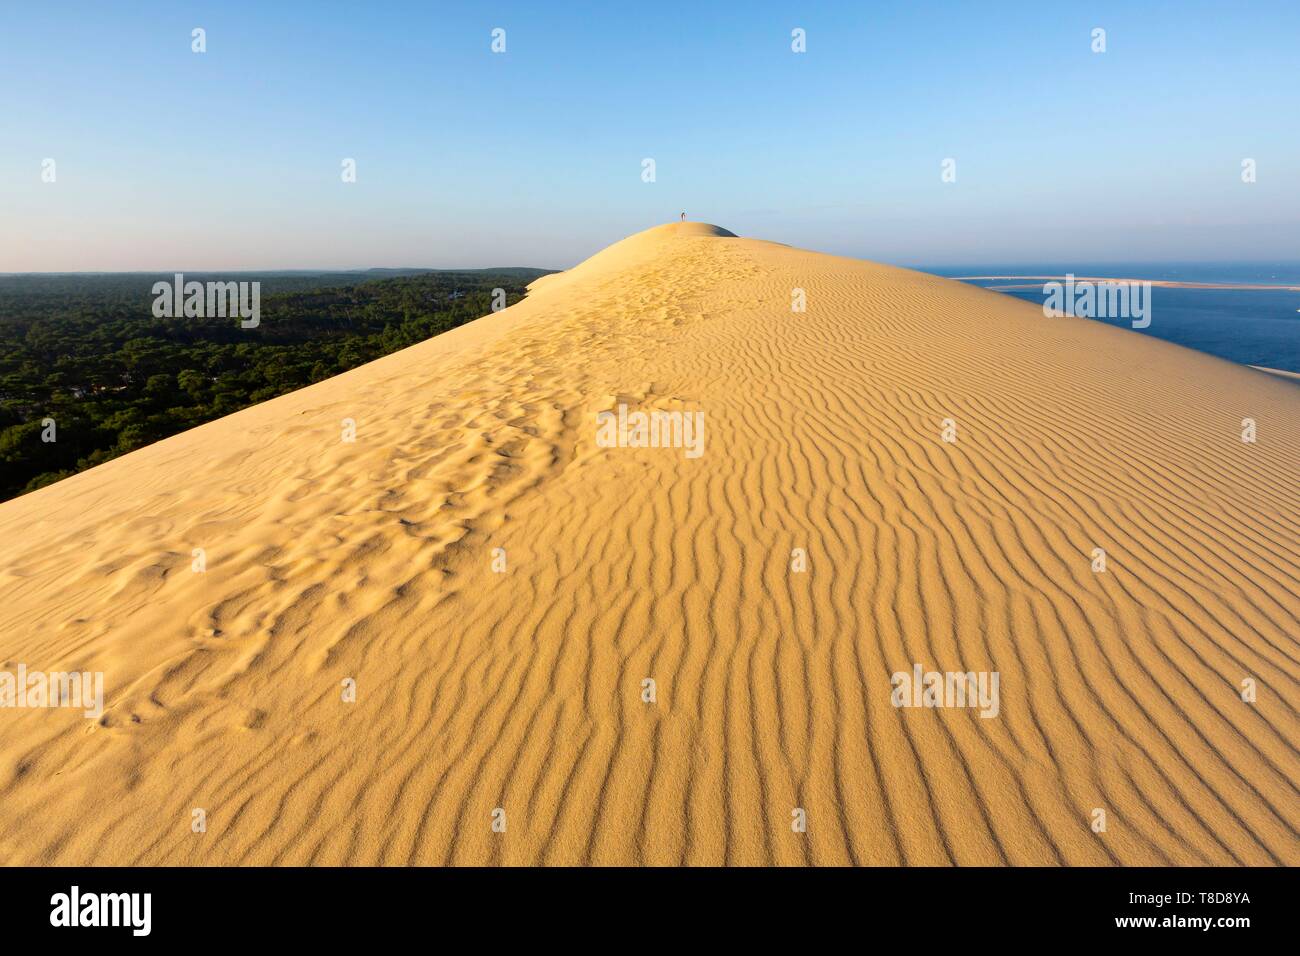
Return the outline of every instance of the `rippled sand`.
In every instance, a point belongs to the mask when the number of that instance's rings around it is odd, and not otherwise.
[[[670,224],[630,237],[567,273],[541,279],[522,304],[331,380],[224,418],[0,506],[0,651],[4,668],[103,671],[107,702],[99,721],[70,710],[0,709],[0,859],[7,863],[1300,864],[1300,479],[1300,389],[1290,382],[1097,322],[1055,317],[1008,297],[923,274],[746,239],[700,224]],[[999,712],[892,706],[891,674],[914,667],[999,674]],[[598,447],[597,414],[618,407],[705,413],[704,450]],[[1256,421],[1257,442],[1242,442],[1242,419]]]

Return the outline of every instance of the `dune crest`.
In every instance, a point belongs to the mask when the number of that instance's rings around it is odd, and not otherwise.
[[[1029,304],[934,276],[737,237],[719,227],[687,221],[645,230],[534,286],[523,303],[328,381],[226,417],[0,506],[0,667],[104,672],[104,714],[95,721],[68,710],[0,708],[0,862],[60,864],[708,864],[1300,864],[1300,495],[1300,393],[1293,384],[1098,322],[1045,316]],[[997,707],[925,706],[917,686],[926,672],[996,674]],[[666,425],[666,446],[597,443],[598,415],[624,407]],[[702,455],[671,448],[673,415],[703,414]],[[911,678],[891,702],[893,674]]]

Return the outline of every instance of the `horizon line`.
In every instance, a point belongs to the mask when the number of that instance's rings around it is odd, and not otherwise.
[[[183,273],[202,274],[265,274],[269,273],[342,274],[391,271],[410,272],[467,272],[518,269],[551,273],[567,271],[575,266],[560,268],[526,265],[497,265],[456,267],[438,266],[377,266],[350,267],[302,267],[174,268],[103,270],[46,270],[0,271],[0,277],[124,275],[157,275]],[[1288,259],[1138,259],[1080,259],[1088,265],[1265,265],[1300,266],[1300,258]],[[1013,269],[1017,264],[1042,266],[1045,262],[1058,262],[1062,260],[983,260],[917,263],[913,261],[888,262],[856,256],[846,256],[917,270],[940,268],[951,269],[987,266],[992,261]],[[1006,278],[1022,278],[1028,276],[1011,276]]]

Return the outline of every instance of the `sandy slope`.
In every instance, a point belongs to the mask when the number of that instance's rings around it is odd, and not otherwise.
[[[658,227],[619,243],[568,273],[543,279],[524,303],[346,375],[209,424],[0,507],[0,636],[3,667],[104,670],[109,701],[100,723],[70,711],[0,710],[0,860],[12,863],[441,863],[1300,864],[1300,804],[1300,389],[1270,376],[1085,319],[1053,318],[1011,298],[914,272],[805,252],[689,224]],[[597,448],[595,413],[617,405],[706,412],[706,450]],[[1000,713],[891,707],[890,674],[913,667],[1000,673]],[[791,313],[791,288],[807,290],[807,313]],[[1242,418],[1258,421],[1257,443],[1240,441]],[[192,808],[207,810],[207,833],[191,833]],[[642,678],[657,680],[657,703],[641,702]],[[807,809],[807,833],[791,831],[793,807]],[[807,549],[808,571],[790,571],[793,548]],[[1094,807],[1107,810],[1107,832],[1089,829]],[[356,443],[340,441],[342,418],[356,420]],[[207,573],[189,569],[196,547],[207,549]],[[1091,571],[1093,548],[1108,551],[1107,572]],[[1258,681],[1258,702],[1241,701],[1245,677]],[[942,419],[956,421],[958,441],[941,442]],[[507,573],[492,572],[495,548],[505,548]],[[350,676],[359,700],[340,700]]]

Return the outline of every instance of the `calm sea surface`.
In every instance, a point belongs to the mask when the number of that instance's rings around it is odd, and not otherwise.
[[[1300,372],[1300,292],[1257,290],[1216,290],[1155,288],[1151,290],[1151,325],[1136,334],[1148,334],[1236,362]],[[1300,263],[1192,263],[1057,264],[991,265],[920,269],[948,277],[984,276],[1073,275],[1125,279],[1264,285],[1277,284],[1300,286]],[[1009,290],[1005,293],[1041,305],[1044,299],[1043,280],[967,280],[982,287],[1032,283],[1035,288]],[[1129,319],[1096,319],[1124,327],[1132,326]]]

